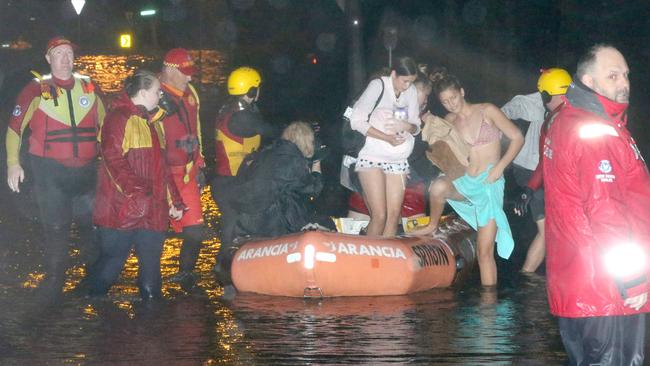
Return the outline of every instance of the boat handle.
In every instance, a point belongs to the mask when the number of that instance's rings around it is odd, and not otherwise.
[[[309,286],[304,288],[303,297],[306,298],[313,298],[317,297],[321,299],[323,299],[323,293],[321,288],[319,287],[313,286]],[[318,296],[315,296],[311,294],[314,292],[316,292]]]

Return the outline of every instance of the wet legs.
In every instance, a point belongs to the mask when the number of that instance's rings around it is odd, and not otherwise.
[[[478,257],[479,271],[480,269],[481,284],[484,286],[495,286],[497,283],[497,271],[496,262],[494,256],[494,250],[497,227],[495,220],[490,220],[486,226],[479,227],[477,237]]]
[[[538,230],[535,237],[531,243],[527,253],[526,259],[522,268],[522,272],[529,273],[534,273],[538,269],[539,265],[543,262],[545,255],[545,248],[544,225],[545,219],[541,219],[536,222]]]
[[[160,296],[161,286],[160,257],[164,240],[164,233],[148,230],[129,230],[125,231],[106,228],[99,228],[102,252],[99,260],[95,268],[95,272],[91,281],[91,296],[105,295],[119,277],[132,245],[135,244],[139,267],[139,278],[138,283],[142,297],[146,299]]]
[[[199,254],[202,242],[203,233],[202,232],[203,229],[201,225],[194,225],[192,226],[184,227],[181,237],[182,237],[183,241],[181,248],[179,260],[179,272],[191,272],[194,270]]]

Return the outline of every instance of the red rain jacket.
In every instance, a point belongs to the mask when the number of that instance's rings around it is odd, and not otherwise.
[[[185,208],[174,183],[164,157],[164,139],[159,122],[150,122],[147,112],[142,108],[134,105],[124,92],[113,102],[112,109],[107,115],[100,133],[100,146],[101,160],[98,170],[98,179],[94,211],[94,223],[99,226],[122,230],[133,229],[145,229],[157,231],[166,231],[169,221],[168,214],[169,210],[168,195],[177,209]]]
[[[624,296],[632,297],[648,291],[648,253],[650,249],[650,177],[644,161],[626,126],[626,104],[616,103],[597,94],[574,82],[564,98],[566,103],[553,122],[544,143],[544,173],[546,210],[547,288],[551,313],[563,317],[584,317],[626,315],[650,311],[648,303],[638,311],[624,306]],[[645,267],[617,281],[606,267],[606,261],[611,258],[611,250],[621,248],[624,243],[635,243],[647,261]],[[624,264],[631,264],[640,256],[625,256]]]

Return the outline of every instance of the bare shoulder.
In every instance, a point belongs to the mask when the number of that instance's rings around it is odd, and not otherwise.
[[[476,105],[478,107],[484,111],[484,112],[489,114],[496,113],[501,113],[501,110],[495,105],[491,103],[481,103]]]
[[[495,105],[491,103],[481,103],[481,107],[485,117],[486,115],[487,119],[493,122],[500,120],[505,120],[509,121],[508,117]]]

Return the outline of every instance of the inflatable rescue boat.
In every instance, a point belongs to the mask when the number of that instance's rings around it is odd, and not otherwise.
[[[252,240],[243,244],[234,255],[231,270],[232,281],[238,291],[280,296],[309,297],[403,295],[452,285],[462,272],[466,272],[474,265],[476,257],[475,232],[461,220],[445,218],[439,225],[441,235],[434,237],[411,237],[383,238],[318,231],[309,231],[268,239]]]

